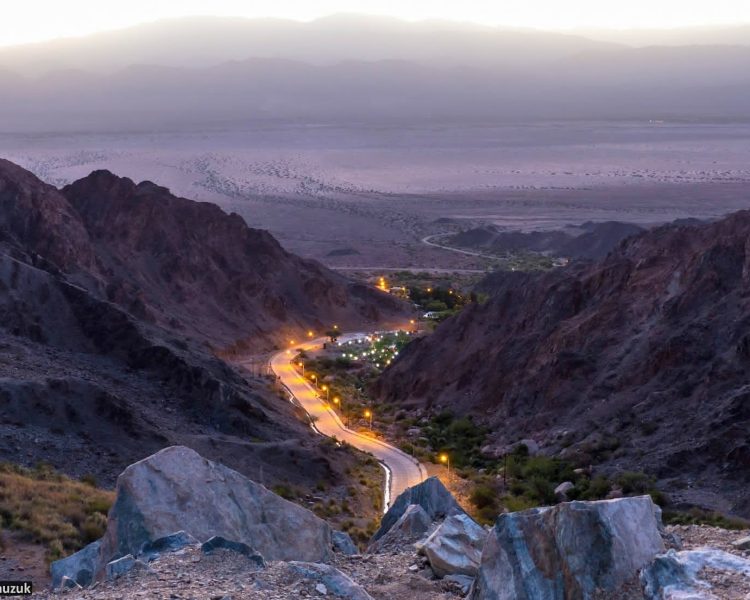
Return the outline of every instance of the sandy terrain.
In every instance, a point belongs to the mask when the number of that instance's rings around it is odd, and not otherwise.
[[[0,135],[0,154],[58,186],[103,167],[137,180],[150,179],[186,197],[215,202],[244,216],[250,225],[270,229],[289,249],[334,266],[431,266],[437,268],[482,268],[486,262],[421,244],[423,236],[487,221],[520,229],[556,227],[565,223],[613,219],[649,224],[685,217],[715,217],[750,204],[750,125],[549,123],[510,126],[450,125],[417,128],[392,126],[347,128],[319,125],[282,125],[248,126],[246,130],[173,133],[46,135]],[[346,250],[339,256],[327,256],[333,250]]]

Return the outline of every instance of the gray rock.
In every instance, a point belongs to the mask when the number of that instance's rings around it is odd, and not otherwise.
[[[129,554],[125,556],[110,562],[105,567],[105,575],[108,580],[113,580],[127,573],[137,567],[140,568],[144,568],[147,566],[142,561],[138,560],[132,555]]]
[[[450,493],[436,477],[431,477],[421,483],[406,490],[400,494],[383,518],[380,527],[371,540],[372,543],[385,535],[388,531],[400,518],[411,504],[415,504],[421,506],[432,522],[454,514],[463,514],[464,512]]]
[[[98,566],[101,540],[97,540],[70,556],[51,563],[50,569],[53,589],[57,589],[61,584],[64,577],[79,585],[84,587],[90,585],[92,582]]]
[[[567,598],[592,599],[597,590],[609,592],[619,589],[664,550],[657,510],[648,496],[593,502],[574,502],[501,515],[487,538],[482,554],[480,568],[470,596],[472,600],[563,600]]]
[[[733,542],[732,545],[735,548],[741,550],[750,550],[750,537],[745,537],[740,539]]]
[[[460,590],[463,595],[468,594],[474,581],[474,578],[466,575],[453,574],[447,575],[444,579],[444,581],[454,584]]]
[[[201,545],[201,551],[205,554],[210,554],[217,550],[222,549],[238,553],[245,556],[259,567],[265,567],[265,561],[262,555],[246,544],[239,542],[228,540],[220,536],[214,536]]]
[[[299,579],[306,579],[325,586],[326,592],[336,597],[351,600],[373,600],[371,596],[358,584],[339,570],[329,565],[305,562],[292,561],[286,564],[290,576]]]
[[[139,557],[142,557],[150,561],[164,553],[170,552],[174,552],[189,546],[199,544],[198,540],[184,531],[180,531],[145,543],[140,550]]]
[[[484,528],[475,522],[466,514],[448,516],[422,546],[421,551],[428,559],[432,569],[439,578],[452,574],[458,574],[472,577],[476,576],[480,563],[483,546],[488,533]]]
[[[343,531],[332,531],[332,539],[334,550],[342,554],[349,556],[355,555],[359,553],[359,550],[349,535]]]
[[[554,491],[555,498],[559,501],[563,502],[568,500],[568,493],[576,487],[572,482],[566,481],[557,486]]]
[[[321,583],[319,583],[315,585],[315,589],[319,594],[323,595],[327,595],[327,589],[325,585]]]
[[[429,516],[420,505],[414,504],[408,506],[406,510],[396,523],[379,539],[372,543],[368,548],[368,552],[373,553],[378,553],[402,548],[408,545],[413,544],[424,537],[431,527],[432,522]]]
[[[698,577],[701,570],[707,567],[721,571],[742,574],[750,580],[750,560],[719,550],[710,548],[702,548],[697,550],[681,551],[670,550],[666,553],[658,556],[641,572],[640,578],[646,600],[715,600],[714,596],[708,592],[709,584]]]
[[[64,591],[73,590],[81,590],[84,588],[69,576],[63,575],[60,580],[59,584],[55,589]]]
[[[287,501],[227,467],[210,461],[188,448],[176,446],[165,449],[128,467],[118,478],[116,500],[109,514],[107,530],[102,542],[102,557],[122,556],[138,552],[147,543],[181,530],[197,539],[206,540],[214,535],[244,543],[256,549],[268,560],[328,560],[332,553],[331,529],[328,524],[308,510]]]
[[[539,454],[540,449],[539,445],[535,440],[531,439],[523,439],[516,444],[515,447],[521,446],[525,446],[527,450],[529,456],[535,456]]]

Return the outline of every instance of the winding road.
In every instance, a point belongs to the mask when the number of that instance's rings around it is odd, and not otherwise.
[[[384,506],[386,510],[390,505],[391,499],[396,497],[407,488],[415,485],[426,479],[426,472],[423,466],[412,457],[385,442],[351,430],[345,427],[338,415],[323,399],[319,398],[314,388],[293,366],[290,361],[293,357],[290,351],[285,350],[277,353],[271,358],[270,365],[272,370],[298,402],[313,419],[315,428],[322,434],[348,443],[361,450],[372,454],[387,470]],[[326,338],[320,338],[294,346],[309,352],[321,349]],[[342,336],[342,340],[358,336]]]

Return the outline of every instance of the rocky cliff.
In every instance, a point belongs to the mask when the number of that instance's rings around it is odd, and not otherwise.
[[[534,439],[546,454],[566,457],[584,466],[597,465],[607,470],[644,470],[657,476],[675,504],[695,504],[750,516],[748,479],[750,472],[750,400],[747,383],[750,375],[750,245],[750,212],[739,212],[713,224],[662,227],[625,240],[605,259],[589,265],[578,265],[541,274],[497,273],[480,284],[491,300],[474,305],[440,325],[434,334],[410,344],[377,383],[376,392],[382,399],[416,409],[469,413],[491,428],[491,442],[499,452],[524,438]]]

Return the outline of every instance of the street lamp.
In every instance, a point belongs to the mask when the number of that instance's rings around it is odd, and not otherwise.
[[[314,334],[314,332],[310,330],[310,331],[307,332],[307,336],[310,338],[312,338]]]
[[[315,374],[311,374],[310,377],[317,389],[317,377]]]
[[[302,372],[302,376],[304,377],[305,373],[305,365],[303,361],[299,361],[301,362],[298,362],[298,366],[301,368]]]
[[[442,454],[441,454],[439,458],[441,462],[442,463],[447,465],[448,473],[448,478],[450,481],[451,473],[450,462],[450,458],[448,454],[444,453]]]
[[[327,385],[323,385],[321,388],[322,390],[326,392],[326,400],[329,401],[329,397],[330,393],[329,387]]]
[[[372,421],[373,415],[371,410],[367,409],[366,409],[364,413],[364,415],[368,420],[369,418],[369,429],[372,430]]]

